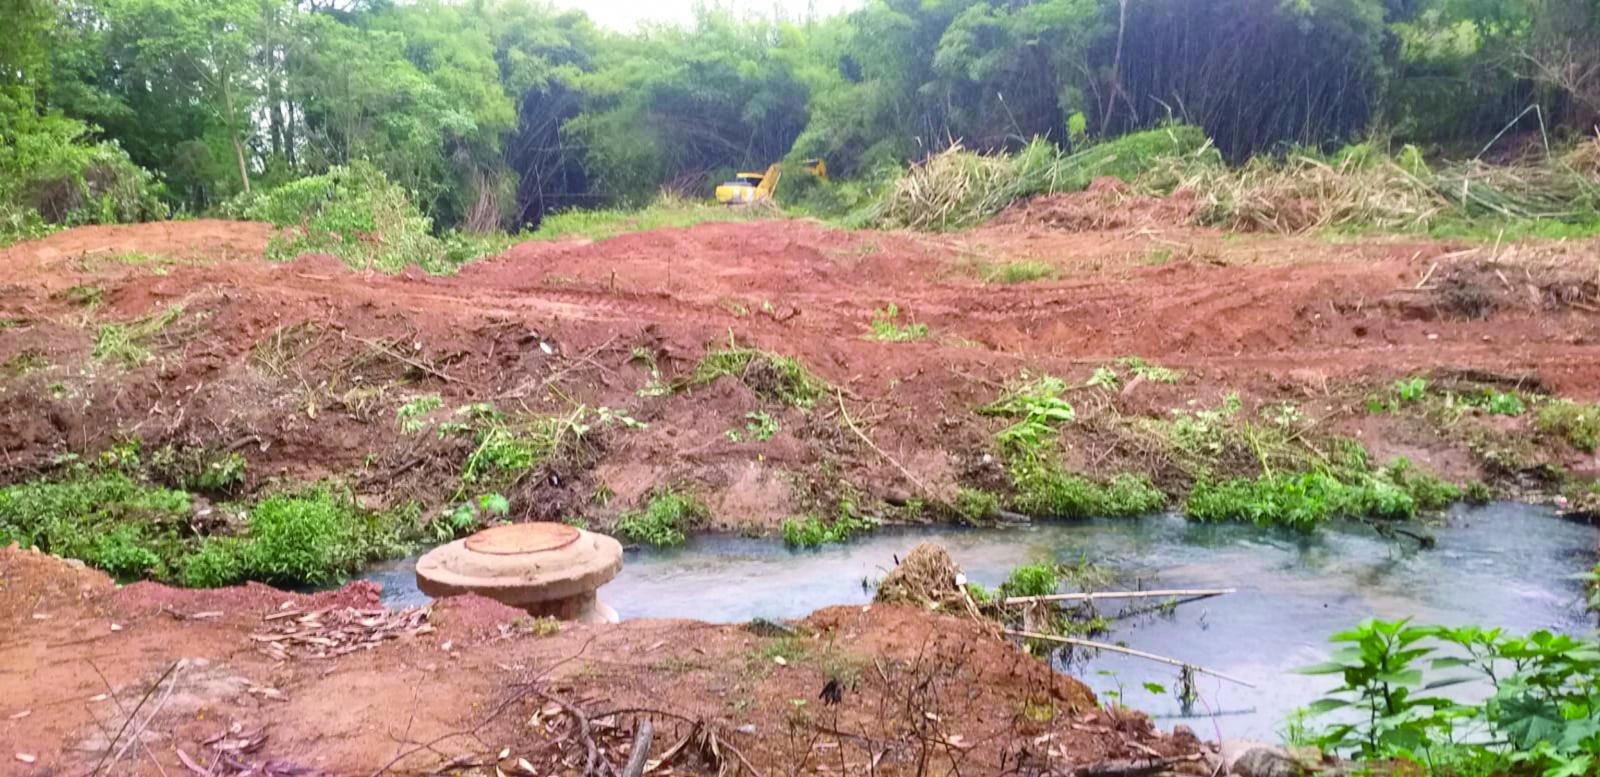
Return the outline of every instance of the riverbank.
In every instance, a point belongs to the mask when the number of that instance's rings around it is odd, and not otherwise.
[[[643,620],[612,626],[554,625],[474,597],[447,600],[415,613],[382,613],[374,586],[358,583],[325,594],[295,595],[260,586],[189,592],[146,582],[118,589],[103,574],[29,551],[3,548],[0,552],[0,622],[6,625],[0,652],[0,747],[9,762],[33,773],[76,772],[111,763],[118,773],[175,774],[194,768],[222,775],[270,766],[285,774],[422,773],[454,763],[461,771],[546,774],[578,768],[590,757],[620,764],[642,718],[654,721],[654,758],[671,759],[679,770],[909,774],[963,768],[977,774],[1023,768],[1074,772],[1162,758],[1180,773],[1209,774],[1193,734],[1163,734],[1139,714],[1103,708],[1088,688],[994,637],[980,623],[901,606],[876,605],[824,608],[790,628]]]
[[[78,557],[120,576],[209,586],[255,578],[285,585],[323,582],[414,545],[502,520],[570,520],[641,542],[672,542],[700,530],[787,537],[797,544],[837,541],[890,524],[989,523],[1011,512],[1062,518],[1181,510],[1200,520],[1294,523],[1308,530],[1336,517],[1400,520],[1437,511],[1456,499],[1522,498],[1594,506],[1600,372],[1590,242],[1527,242],[1495,247],[1411,238],[1230,235],[1175,222],[1085,233],[1035,226],[989,227],[945,237],[831,229],[799,220],[758,220],[583,240],[527,243],[447,277],[358,273],[324,256],[275,265],[260,258],[271,231],[258,224],[206,221],[68,230],[0,253],[0,281],[16,291],[0,301],[0,483],[16,486],[10,505],[114,504],[41,522],[39,509],[0,511],[2,535]],[[302,535],[336,551],[307,557],[291,553]]]

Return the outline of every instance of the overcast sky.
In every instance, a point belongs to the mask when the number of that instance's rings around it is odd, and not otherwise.
[[[692,11],[698,0],[555,0],[556,5],[584,10],[598,24],[620,31],[631,31],[641,21],[685,23],[692,19]],[[820,16],[861,6],[862,0],[747,0],[743,2],[725,2],[726,7],[760,13],[768,13],[775,8],[789,18],[799,18],[812,11]]]

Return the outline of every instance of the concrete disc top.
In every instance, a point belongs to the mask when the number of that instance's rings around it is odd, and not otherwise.
[[[590,594],[614,577],[622,567],[622,546],[611,537],[556,523],[527,523],[492,528],[433,549],[419,559],[415,571],[419,589],[430,596],[441,597],[475,592],[509,605],[519,607]]]
[[[510,555],[548,551],[563,548],[576,542],[580,537],[579,529],[566,524],[542,522],[497,526],[477,533],[464,539],[464,546],[468,551],[497,555]]]

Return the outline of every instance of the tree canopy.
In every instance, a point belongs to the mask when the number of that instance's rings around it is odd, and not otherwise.
[[[357,162],[369,163],[406,190],[437,229],[489,230],[534,225],[549,209],[633,203],[667,187],[699,196],[735,170],[787,159],[823,157],[837,174],[868,177],[959,143],[978,150],[1016,150],[1038,137],[1067,148],[1177,120],[1200,126],[1230,160],[1367,138],[1457,150],[1484,143],[1504,128],[1590,134],[1600,113],[1600,2],[1589,0],[868,0],[855,11],[822,18],[774,18],[706,6],[685,26],[647,25],[627,35],[598,28],[583,13],[520,0],[0,0],[8,31],[0,40],[0,223],[85,223],[211,212],[226,202]]]

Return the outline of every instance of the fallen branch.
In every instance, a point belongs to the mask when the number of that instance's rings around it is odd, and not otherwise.
[[[870,439],[852,420],[844,404],[842,393],[836,388],[836,397],[841,415],[850,429],[859,438],[872,450],[885,460],[897,468],[905,478],[919,489],[926,498],[935,499],[935,495],[928,487],[897,460],[885,452]]]
[[[1081,601],[1091,601],[1103,599],[1128,599],[1170,597],[1183,597],[1204,598],[1234,593],[1236,589],[1183,589],[1135,591],[1075,593],[1054,594],[1038,596],[1012,597],[1003,600],[1001,604],[1008,605],[1026,604],[1036,602]]]
[[[1255,688],[1253,684],[1219,672],[1171,658],[1110,644],[1076,638],[1007,629],[1004,633],[1013,636],[1074,645],[1125,654],[1196,671],[1210,675],[1250,688]]]
[[[434,367],[425,363],[411,358],[394,350],[381,342],[340,331],[341,337],[350,339],[366,345],[388,356],[425,372],[449,383],[460,383],[461,380],[441,371]]]
[[[642,718],[631,745],[630,756],[621,773],[621,777],[641,777],[646,764],[653,735],[653,725],[649,718]]]

